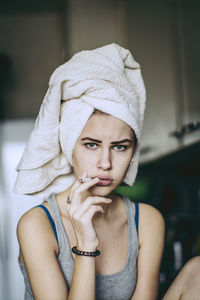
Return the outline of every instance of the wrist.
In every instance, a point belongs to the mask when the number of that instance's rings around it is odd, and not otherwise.
[[[81,251],[93,252],[97,250],[99,243],[92,244],[86,243],[88,244],[82,243],[77,243],[77,247],[76,245],[77,249],[79,249]]]
[[[100,255],[100,251],[98,249],[94,251],[87,251],[78,249],[75,245],[73,248],[72,246],[72,252],[77,255],[80,256],[95,257]]]

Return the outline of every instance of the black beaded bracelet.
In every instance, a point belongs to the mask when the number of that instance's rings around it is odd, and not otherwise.
[[[100,255],[100,251],[98,250],[97,250],[93,252],[82,251],[77,249],[75,245],[72,249],[72,252],[77,255],[84,256],[86,256],[95,257]]]

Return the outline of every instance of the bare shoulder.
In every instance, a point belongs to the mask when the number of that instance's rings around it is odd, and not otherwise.
[[[34,233],[35,230],[40,229],[44,226],[41,226],[46,224],[45,219],[43,214],[41,208],[37,207],[34,207],[26,212],[20,219],[17,225],[17,233],[19,234],[23,234],[27,232],[30,233]]]
[[[19,260],[24,263],[33,293],[35,299],[67,299],[68,289],[57,258],[58,254],[58,245],[50,222],[44,211],[39,207],[35,207],[24,214],[18,222],[17,231],[20,248]]]
[[[159,224],[163,226],[164,226],[164,219],[160,211],[154,207],[148,204],[144,203],[139,203],[139,218],[142,224],[143,223],[149,223],[149,221],[152,225],[155,224]]]
[[[155,238],[159,238],[163,239],[164,235],[165,226],[164,219],[162,215],[159,210],[152,206],[148,204],[143,203],[139,203],[139,239],[141,243],[145,240],[146,240],[150,238],[152,239],[155,235]]]
[[[39,207],[34,207],[25,213],[20,219],[17,225],[17,234],[20,246],[23,250],[24,247],[31,246],[33,243],[37,243],[41,245],[44,243],[48,242],[49,245],[52,245],[53,248],[56,249],[56,240],[50,223],[46,215],[43,210]]]

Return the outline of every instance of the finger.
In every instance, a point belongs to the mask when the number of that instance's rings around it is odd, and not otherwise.
[[[87,191],[88,189],[98,183],[99,179],[100,178],[94,177],[96,178],[91,178],[91,179],[85,182],[81,183],[81,185],[79,185],[79,187],[75,190],[78,191],[80,193]]]
[[[86,225],[91,223],[94,216],[97,212],[104,213],[104,209],[99,205],[93,205],[89,207],[87,211],[83,214],[81,218],[78,219],[81,223]]]
[[[102,206],[98,205],[92,205],[94,206],[90,206],[88,210],[80,217],[78,216],[77,212],[73,215],[71,219],[73,223],[75,226],[76,228],[76,224],[85,225],[93,224],[92,223],[92,219],[95,214],[95,213],[99,212],[103,213],[105,212]]]
[[[70,195],[69,193],[68,198],[70,198],[70,202],[74,201],[73,202],[75,201],[71,199],[75,198],[74,197],[74,190],[75,192],[77,188],[81,185],[81,181],[80,178],[85,178],[87,176],[87,172],[85,170],[80,177],[75,180],[70,190]],[[80,204],[81,200],[80,202],[81,199],[77,199],[76,203],[77,204],[75,205]],[[68,204],[67,204],[67,208],[69,211],[69,207],[70,208]],[[78,196],[77,194],[76,197]],[[68,201],[66,202],[68,203]],[[71,206],[71,203],[70,204]]]
[[[90,177],[87,177],[87,172],[86,171],[84,172],[83,173],[78,179],[78,181],[82,183],[91,179]]]
[[[76,178],[76,179],[73,184],[71,188],[72,193],[73,191],[73,190],[79,186],[80,186],[81,182],[81,180],[79,179],[84,178],[87,176],[87,172],[85,170],[80,177]]]
[[[76,214],[77,218],[80,218],[92,205],[103,204],[109,204],[113,201],[112,200],[108,198],[98,197],[88,197],[82,204],[79,208],[80,209],[76,210]]]
[[[71,189],[69,197],[71,198],[71,205],[73,208],[74,209],[80,205],[81,201],[81,194],[85,192],[91,187],[95,185],[98,181],[99,180],[98,178],[94,178],[84,183],[79,183],[81,184],[77,185],[72,189]]]

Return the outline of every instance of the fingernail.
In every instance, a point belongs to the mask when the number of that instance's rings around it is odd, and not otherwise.
[[[97,182],[99,181],[99,178],[97,177],[93,179],[96,183]]]

